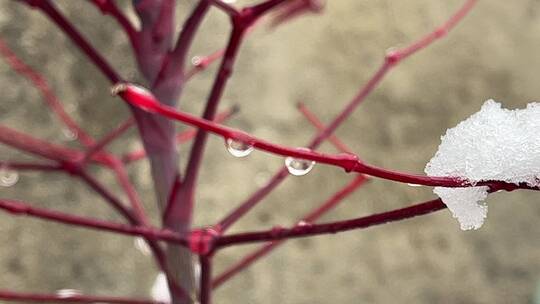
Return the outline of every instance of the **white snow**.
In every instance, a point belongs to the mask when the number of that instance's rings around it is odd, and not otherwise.
[[[171,297],[168,286],[165,274],[160,272],[157,276],[151,289],[151,296],[153,300],[160,302],[166,303],[170,303],[171,301]]]
[[[540,186],[540,103],[529,103],[525,109],[510,110],[502,108],[501,104],[489,99],[484,104],[479,111],[453,128],[447,130],[446,134],[441,137],[441,143],[435,155],[426,166],[425,171],[428,176],[443,176],[464,178],[474,183],[479,181],[494,180],[512,183],[526,183],[532,186]],[[481,227],[487,214],[487,206],[483,202],[487,195],[488,187],[452,188],[435,187],[434,191],[448,207],[454,216],[459,222],[462,230],[477,229]]]

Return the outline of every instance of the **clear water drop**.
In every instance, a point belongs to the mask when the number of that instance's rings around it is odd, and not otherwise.
[[[253,146],[246,142],[229,138],[226,141],[226,147],[230,154],[236,157],[244,157],[249,155],[253,150]]]
[[[5,167],[0,167],[0,186],[6,187],[10,187],[14,185],[18,182],[19,178],[19,175],[17,171],[4,166]]]
[[[57,296],[58,296],[61,298],[68,298],[82,295],[82,292],[78,290],[74,289],[60,289],[55,292]]]
[[[199,56],[193,56],[191,60],[191,64],[194,66],[199,66],[202,62],[202,58]]]
[[[407,183],[408,186],[413,187],[420,187],[423,185],[411,183]]]
[[[301,176],[305,175],[311,171],[315,164],[315,161],[290,157],[285,158],[285,164],[290,174],[297,176]]]
[[[61,131],[63,136],[65,140],[72,141],[76,140],[78,137],[78,133],[68,128],[63,128]]]
[[[151,252],[150,248],[145,240],[141,237],[138,237],[134,239],[134,247],[145,256],[149,256],[151,253]]]
[[[298,222],[297,225],[298,226],[303,227],[307,226],[311,226],[311,223],[310,223],[306,221],[302,220]]]

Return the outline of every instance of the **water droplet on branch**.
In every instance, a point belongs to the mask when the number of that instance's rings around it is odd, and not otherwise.
[[[285,164],[290,174],[297,176],[301,176],[305,175],[311,171],[315,164],[315,161],[308,160],[304,159],[289,157],[288,156],[285,160]]]
[[[194,56],[193,58],[192,56],[191,63],[193,66],[197,66],[201,65],[203,60],[202,59],[200,56]]]
[[[66,140],[71,141],[75,140],[78,138],[78,134],[72,130],[68,128],[63,128],[61,131],[63,136]]]
[[[82,295],[82,292],[78,290],[74,289],[60,289],[55,292],[57,296],[58,296],[61,298],[68,298]]]
[[[4,166],[5,167],[0,167],[0,186],[6,187],[10,187],[16,184],[19,179],[19,175],[17,171],[15,170],[10,169]]]
[[[249,155],[253,150],[254,149],[252,145],[243,141],[227,138],[226,141],[226,146],[229,153],[235,157],[244,157]]]

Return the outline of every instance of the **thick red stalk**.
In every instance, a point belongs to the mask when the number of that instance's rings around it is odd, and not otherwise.
[[[206,255],[201,255],[199,259],[200,261],[201,272],[200,281],[200,294],[199,298],[200,304],[211,304],[212,284],[212,256]]]
[[[55,294],[48,294],[30,293],[16,292],[5,290],[0,290],[0,299],[5,301],[16,302],[27,302],[50,303],[86,303],[90,304],[95,303],[128,304],[166,304],[158,301],[135,299],[135,298],[106,296],[86,295],[72,295],[66,296]]]
[[[331,210],[341,202],[350,194],[351,194],[366,181],[366,177],[362,175],[359,175],[348,184],[323,203],[317,208],[312,211],[302,218],[297,225],[304,225],[313,223],[323,215]],[[251,265],[255,261],[269,253],[283,242],[283,240],[276,240],[263,245],[259,248],[248,254],[235,264],[216,277],[212,283],[213,288],[217,288],[233,276]]]
[[[187,20],[180,34],[175,47],[167,56],[167,59],[163,61],[163,66],[161,70],[154,86],[163,85],[169,86],[170,89],[179,90],[183,87],[184,77],[184,68],[188,51],[192,43],[194,37],[199,27],[207,13],[210,5],[209,1],[205,0],[199,0],[198,4],[197,4]],[[179,95],[176,91],[173,95]]]
[[[144,237],[149,240],[157,240],[169,242],[185,246],[189,244],[184,236],[169,230],[158,229],[145,226],[134,226],[109,222],[96,219],[73,215],[65,213],[38,208],[22,202],[13,200],[0,199],[0,208],[14,215],[21,215],[30,216],[60,223],[65,224],[94,229],[112,232],[119,234]]]

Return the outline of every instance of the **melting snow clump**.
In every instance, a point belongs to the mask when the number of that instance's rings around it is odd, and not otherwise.
[[[435,155],[426,166],[425,171],[428,176],[443,176],[464,178],[473,183],[490,180],[502,181],[510,183],[525,183],[531,186],[540,186],[540,103],[529,103],[525,109],[510,110],[502,108],[501,104],[489,99],[484,104],[479,111],[453,128],[447,130],[446,134],[441,137],[441,143]],[[437,187],[433,190],[443,201],[458,221],[462,230],[477,229],[481,227],[487,214],[487,205],[483,202],[489,192],[487,186],[463,188],[449,188]]]
[[[166,277],[164,273],[160,273],[157,275],[151,290],[151,296],[153,300],[160,302],[166,303],[170,303],[171,301],[171,296],[169,291]]]

